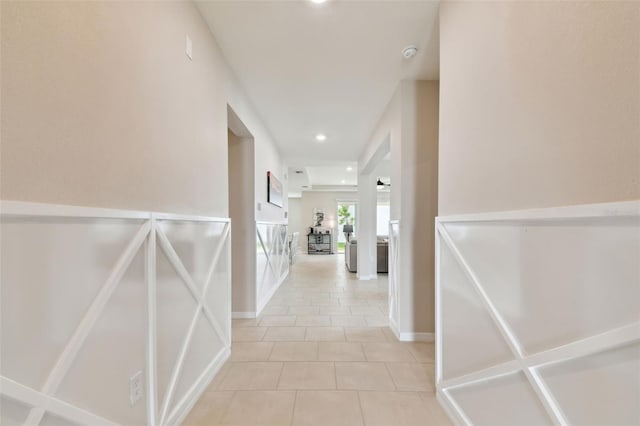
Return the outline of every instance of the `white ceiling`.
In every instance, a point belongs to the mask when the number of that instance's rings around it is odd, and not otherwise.
[[[309,171],[314,185],[330,179],[342,180],[329,163],[318,165],[317,161],[356,161],[399,82],[403,79],[437,79],[439,67],[439,44],[437,22],[439,3],[432,1],[351,1],[331,0],[319,5],[306,0],[293,1],[198,1],[198,5],[226,58],[275,139],[286,161],[302,166],[315,165]],[[401,50],[412,43],[420,49],[418,55],[409,61],[402,58]],[[321,144],[314,142],[315,133],[325,133],[329,139]]]
[[[357,163],[353,162],[326,162],[311,166],[289,166],[288,171],[288,192],[296,194],[311,190],[334,190],[338,187],[345,186],[353,190],[357,184]]]

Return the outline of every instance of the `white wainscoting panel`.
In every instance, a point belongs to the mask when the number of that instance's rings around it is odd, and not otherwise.
[[[31,406],[3,396],[0,399],[0,409],[2,424],[8,426],[22,426],[26,420],[30,412]]]
[[[257,307],[256,314],[258,316],[287,276],[289,272],[289,253],[287,223],[256,221],[257,256],[256,261],[256,293]]]
[[[389,245],[388,262],[389,304],[389,316],[390,326],[398,338],[400,334],[398,320],[398,285],[400,281],[400,273],[399,252],[400,240],[400,220],[393,220],[389,222],[389,238],[388,236]]]
[[[530,424],[623,425],[640,423],[640,201],[436,218],[436,379],[438,396],[459,424]]]
[[[1,208],[2,362],[0,367],[1,423],[40,425],[102,424],[161,425],[179,423],[230,353],[230,223],[228,219],[49,205],[4,201]],[[143,397],[134,404],[130,402],[129,379],[142,371]]]

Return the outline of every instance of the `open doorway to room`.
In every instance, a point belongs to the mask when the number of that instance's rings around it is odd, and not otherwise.
[[[393,217],[394,208],[394,201],[397,210],[398,198],[392,201],[391,192],[392,163],[391,142],[391,137],[389,133],[371,154],[367,161],[359,165],[358,180],[358,223],[357,254],[357,268],[349,269],[352,271],[356,269],[360,280],[370,280],[378,278],[378,273],[386,274],[390,269],[389,243],[388,238],[390,221]]]
[[[347,241],[352,238],[356,238],[356,215],[357,203],[354,201],[338,201],[337,206],[338,227],[337,250],[338,253],[344,253]]]
[[[255,316],[257,298],[255,289],[256,277],[256,255],[255,204],[255,178],[254,139],[252,135],[232,109],[228,106],[228,191],[229,213],[232,223],[232,254],[231,258],[232,268],[232,310],[234,317],[250,317]]]

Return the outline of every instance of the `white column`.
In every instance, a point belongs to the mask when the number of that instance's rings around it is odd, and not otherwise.
[[[377,202],[376,177],[371,173],[367,174],[359,174],[358,179],[357,236],[357,273],[358,279],[363,280],[375,279],[377,277],[376,268],[376,208]]]

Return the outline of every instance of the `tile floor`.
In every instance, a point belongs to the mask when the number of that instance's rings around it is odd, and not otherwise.
[[[234,320],[232,331],[232,349],[230,358],[186,419],[184,425],[229,425],[245,426],[268,425],[350,426],[361,425],[448,425],[452,424],[434,397],[434,346],[428,343],[400,343],[388,327],[387,276],[382,274],[377,281],[360,281],[344,267],[343,255],[300,255],[290,274],[258,319]]]

